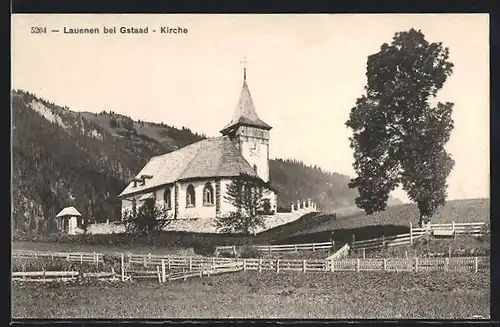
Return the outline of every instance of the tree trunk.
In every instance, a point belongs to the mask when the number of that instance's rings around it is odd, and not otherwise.
[[[427,216],[423,214],[421,214],[420,217],[419,222],[419,226],[420,228],[424,228],[426,223],[427,223],[428,219],[429,220]]]

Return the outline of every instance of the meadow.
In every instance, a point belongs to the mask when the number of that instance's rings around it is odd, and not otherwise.
[[[273,244],[285,244],[319,242],[329,241],[333,230],[335,240],[342,243],[351,242],[354,234],[355,240],[363,240],[382,237],[382,235],[388,236],[409,233],[411,221],[413,227],[418,227],[419,213],[416,204],[405,204],[388,207],[385,211],[367,215],[360,211],[352,208],[338,209],[335,220],[332,213],[319,214],[310,218],[309,227],[300,228],[283,235],[273,241]],[[456,200],[448,201],[444,206],[440,207],[431,218],[431,223],[472,222],[490,222],[490,199],[468,199],[466,200]]]
[[[346,272],[330,273],[262,272],[242,272],[169,283],[161,285],[152,281],[136,282],[125,285],[107,283],[84,285],[60,285],[49,287],[45,286],[16,284],[13,288],[12,299],[12,312],[14,317],[23,318],[189,318],[197,319],[212,318],[288,318],[311,319],[324,318],[433,319],[466,319],[479,316],[489,319],[490,311],[490,276],[486,270],[475,274],[470,272],[450,273],[440,272],[418,273],[365,272],[361,273]]]

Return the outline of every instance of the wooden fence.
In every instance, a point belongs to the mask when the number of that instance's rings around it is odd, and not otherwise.
[[[81,262],[92,263],[96,265],[104,262],[104,254],[100,253],[92,252],[93,253],[85,252],[56,252],[44,251],[22,250],[13,250],[12,255],[13,258],[26,259],[48,258],[53,259],[65,259],[66,261],[77,262]]]
[[[413,241],[426,235],[447,235],[451,236],[459,234],[465,234],[477,236],[482,235],[485,226],[488,224],[484,222],[464,223],[457,223],[454,222],[446,224],[429,224],[423,228],[414,228],[410,222],[410,233],[391,236],[359,241],[355,241],[355,237],[353,234],[353,241],[350,246],[354,250],[367,250],[400,245],[413,244]],[[449,233],[441,233],[446,230]]]
[[[295,244],[273,245],[254,245],[249,248],[261,252],[266,252],[270,253],[275,252],[296,252],[305,250],[309,251],[324,250],[333,248],[335,245],[335,241],[328,241],[330,242],[312,243]],[[237,246],[217,246],[215,250],[216,254],[225,253],[230,253],[237,254]]]
[[[312,271],[389,271],[455,271],[470,270],[476,272],[482,269],[489,269],[490,262],[489,257],[465,257],[443,258],[401,258],[379,259],[342,259],[338,260],[330,259],[307,260],[287,259],[251,259],[204,257],[187,257],[133,254],[128,255],[120,254],[121,260],[121,272],[122,280],[126,279],[127,271],[132,271],[133,266],[142,266],[156,268],[156,273],[151,274],[155,276],[160,275],[160,266],[163,273],[167,270],[172,271],[178,270],[189,271],[200,276],[200,271],[205,271],[221,269],[232,269],[227,266],[241,267],[245,271],[254,270],[259,272],[269,270],[277,272],[284,271],[298,271],[303,272]],[[16,256],[20,251],[14,250],[13,256],[19,258],[43,258],[51,257],[49,252],[37,252],[37,256],[28,255],[28,251],[22,251],[23,256]],[[73,261],[80,261],[80,257],[74,253],[66,253],[66,258]]]
[[[445,224],[428,224],[423,228],[414,228],[410,222],[410,233],[396,235],[365,240],[356,241],[353,234],[353,240],[350,245],[351,249],[356,250],[366,249],[365,250],[381,248],[387,246],[393,246],[409,244],[412,245],[413,241],[426,235],[438,234],[443,231],[449,231],[449,235],[466,234],[478,236],[482,234],[487,223],[483,222],[461,223],[452,222]],[[296,244],[272,245],[254,245],[250,248],[260,252],[295,252],[303,250],[311,251],[330,249],[336,245],[333,240],[328,242]],[[216,246],[215,254],[228,253],[237,254],[237,246]]]

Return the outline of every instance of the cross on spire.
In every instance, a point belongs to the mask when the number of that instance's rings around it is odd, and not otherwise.
[[[243,61],[240,61],[241,64],[243,64],[244,70],[244,81],[246,81],[246,64],[247,62],[246,57],[245,55]]]

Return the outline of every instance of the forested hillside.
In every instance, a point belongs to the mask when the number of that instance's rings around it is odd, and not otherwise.
[[[13,214],[15,228],[41,231],[50,229],[52,219],[64,206],[73,205],[85,216],[97,221],[119,219],[120,203],[116,198],[128,181],[138,172],[151,156],[169,152],[204,138],[186,128],[176,128],[165,124],[136,121],[112,111],[96,114],[88,112],[75,112],[23,91],[12,91],[13,137]],[[342,206],[352,206],[357,192],[347,188],[348,176],[325,172],[317,167],[309,167],[299,162],[279,159],[271,161],[271,181],[279,191],[279,206],[289,208],[290,201],[310,197],[316,201],[319,207],[327,210]]]

